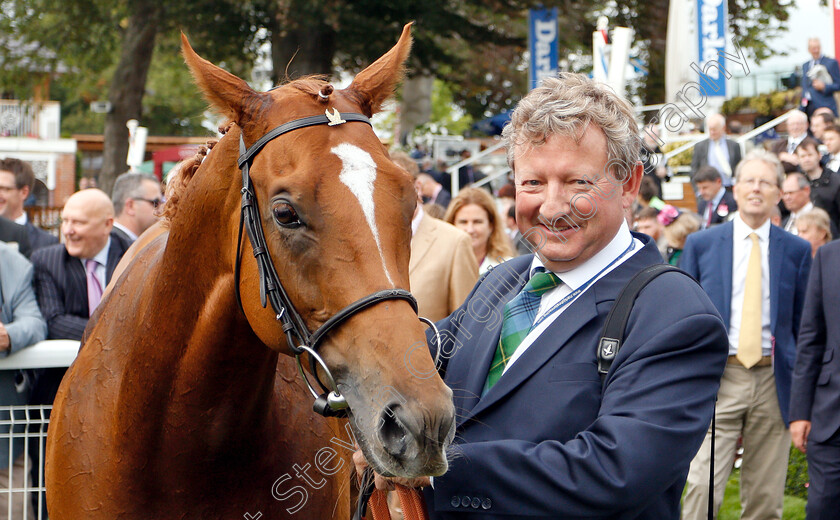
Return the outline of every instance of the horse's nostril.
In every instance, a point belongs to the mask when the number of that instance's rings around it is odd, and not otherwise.
[[[402,408],[399,403],[386,406],[380,418],[379,436],[385,450],[392,456],[397,459],[402,459],[406,457],[406,452],[410,442],[409,437],[410,433],[399,418]]]
[[[455,419],[454,414],[444,414],[440,426],[438,433],[438,446],[444,448],[445,448],[454,424]]]

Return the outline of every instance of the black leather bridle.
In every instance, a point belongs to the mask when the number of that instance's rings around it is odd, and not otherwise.
[[[242,173],[242,200],[235,272],[236,298],[240,308],[244,311],[239,290],[242,232],[244,226],[251,243],[259,271],[261,305],[265,308],[268,299],[275,313],[275,318],[281,325],[289,346],[295,356],[298,369],[315,401],[313,408],[316,412],[326,417],[345,417],[349,406],[344,396],[339,393],[334,379],[324,361],[317,353],[318,346],[328,333],[355,314],[383,301],[396,299],[408,301],[416,313],[418,309],[416,300],[408,291],[396,288],[379,291],[362,298],[341,309],[311,334],[281,283],[269,253],[262,227],[256,198],[249,172],[253,159],[268,142],[281,135],[305,127],[325,124],[334,126],[350,122],[359,122],[371,124],[367,117],[358,113],[340,113],[334,109],[331,114],[328,109],[324,115],[312,116],[294,120],[272,129],[247,149],[241,132],[238,165]],[[324,392],[319,394],[304,373],[299,356],[305,352],[309,355],[311,372]],[[328,385],[321,382],[316,365],[320,365],[326,376]],[[439,341],[438,334],[433,322],[420,316],[421,321],[431,326]]]

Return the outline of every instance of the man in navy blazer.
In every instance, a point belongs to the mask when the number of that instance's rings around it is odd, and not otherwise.
[[[716,168],[707,165],[700,168],[695,174],[693,179],[698,191],[697,208],[702,221],[701,228],[705,229],[727,221],[737,209],[737,204],[731,192],[724,188],[720,174]]]
[[[807,516],[809,520],[828,520],[836,518],[840,507],[840,476],[835,469],[840,463],[840,414],[836,408],[840,398],[840,320],[836,319],[840,303],[840,241],[833,241],[818,250],[811,270],[798,340],[798,349],[793,376],[790,406],[790,429],[794,445],[807,454],[809,478]]]
[[[458,421],[449,470],[423,490],[431,519],[595,518],[657,520],[677,518],[688,466],[707,429],[724,363],[726,343],[724,324],[701,288],[682,273],[667,273],[655,279],[636,299],[620,350],[602,385],[597,368],[597,349],[604,322],[619,292],[638,271],[663,261],[651,238],[630,232],[623,215],[635,199],[643,173],[633,109],[609,89],[581,75],[566,73],[547,79],[520,102],[503,134],[516,184],[516,218],[521,231],[538,252],[503,263],[484,275],[460,309],[438,324],[442,338],[440,371],[453,391]],[[516,320],[513,310],[519,300],[530,300],[536,321],[525,319],[522,342],[511,351],[508,330]],[[558,284],[537,296],[528,295],[533,285],[547,278]],[[667,299],[679,300],[680,305],[667,305]]]
[[[809,243],[769,224],[773,209],[779,202],[784,175],[782,165],[775,155],[758,150],[748,155],[737,168],[733,192],[740,211],[733,221],[690,235],[683,251],[681,267],[699,281],[728,326],[729,352],[716,407],[715,454],[715,510],[719,508],[734,458],[738,436],[743,437],[744,453],[741,470],[742,519],[780,519],[790,443],[787,427],[792,375],[800,320],[811,259]],[[707,515],[710,435],[708,435],[691,466],[683,511],[683,519],[705,519]],[[758,270],[755,274],[756,305],[749,305],[751,263],[754,253]],[[747,357],[742,347],[754,346],[755,359]],[[750,322],[751,308],[760,315]]]
[[[836,59],[828,58],[821,53],[821,44],[819,39],[811,37],[808,41],[808,50],[813,58],[803,64],[802,86],[804,110],[810,117],[817,108],[824,107],[830,108],[836,117],[838,110],[833,94],[840,89],[840,68]],[[828,77],[824,74],[814,73],[818,70],[826,72]]]

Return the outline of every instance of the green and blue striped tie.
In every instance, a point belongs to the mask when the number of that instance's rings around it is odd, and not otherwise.
[[[556,275],[549,272],[541,271],[534,274],[519,294],[505,305],[503,321],[500,338],[488,375],[485,387],[485,393],[494,386],[501,376],[507,364],[520,344],[528,334],[533,326],[539,306],[542,294],[556,287],[562,283]]]

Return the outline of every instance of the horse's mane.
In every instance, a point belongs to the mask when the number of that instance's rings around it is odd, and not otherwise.
[[[161,215],[163,219],[170,221],[177,213],[179,202],[188,184],[200,166],[210,150],[218,143],[218,140],[210,140],[204,145],[200,146],[197,152],[192,158],[183,160],[174,167],[168,174],[165,192],[166,200],[163,211]],[[233,123],[228,123],[219,128],[220,133],[224,134],[230,127]]]
[[[177,212],[180,199],[183,195],[187,186],[209,152],[218,142],[218,140],[211,140],[201,147],[191,159],[186,159],[174,167],[167,178],[166,191],[166,202],[161,216],[170,222]],[[333,86],[326,82],[326,77],[322,75],[313,75],[293,80],[288,80],[280,85],[290,87],[312,96],[321,103],[326,103],[333,92]],[[218,128],[219,133],[225,135],[236,123],[232,121],[227,121]]]

